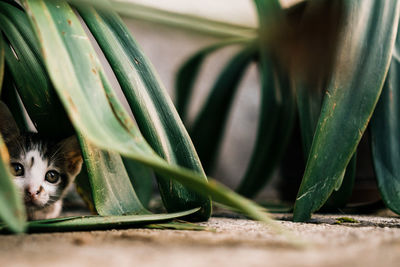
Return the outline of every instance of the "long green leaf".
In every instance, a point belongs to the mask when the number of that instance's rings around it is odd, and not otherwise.
[[[355,182],[356,175],[357,161],[357,152],[355,152],[349,163],[346,168],[345,175],[340,185],[339,183],[328,199],[325,204],[323,208],[330,209],[336,209],[345,207],[348,201],[352,195]]]
[[[185,29],[222,37],[254,37],[256,34],[256,29],[251,27],[218,21],[190,15],[158,9],[136,3],[119,1],[112,1],[112,8],[121,15],[138,19],[159,23],[163,25],[168,25]]]
[[[101,10],[97,11],[92,8],[84,8],[79,5],[78,10],[98,42],[113,69],[130,106],[141,131],[154,150],[168,162],[192,169],[205,177],[202,167],[189,137],[166,91],[158,80],[150,64],[123,23],[116,14],[109,11]],[[167,177],[158,178],[159,189],[164,203],[168,211],[177,211],[202,206],[197,219],[204,220],[210,216],[211,206],[209,199],[199,195]],[[125,123],[130,118],[122,117],[119,119]],[[117,113],[122,114],[122,111]]]
[[[60,138],[72,135],[72,128],[63,109],[60,109],[60,104],[48,78],[46,71],[37,51],[37,43],[32,29],[27,18],[23,19],[19,9],[13,6],[1,2],[0,10],[6,10],[6,12],[0,14],[1,29],[5,34],[11,44],[12,48],[8,46],[5,47],[5,57],[7,65],[15,81],[17,90],[36,128],[40,131],[42,135],[47,136]],[[21,18],[18,20],[12,20],[7,17],[14,17]],[[21,33],[18,29],[24,29]]]
[[[93,203],[99,215],[105,216],[114,215],[139,214],[145,214],[149,213],[142,205],[136,195],[129,178],[120,155],[114,152],[110,152],[99,149],[92,144],[80,135],[78,135],[80,142],[84,160],[86,165],[92,190]]]
[[[224,132],[228,116],[236,93],[240,82],[248,66],[253,59],[256,53],[255,45],[252,44],[242,50],[230,60],[218,77],[212,89],[204,106],[196,118],[190,133],[192,139],[206,172],[211,173],[214,167],[217,158],[220,145]]]
[[[292,131],[295,106],[293,89],[286,74],[273,62],[267,41],[268,41],[269,28],[272,21],[281,15],[281,9],[279,1],[259,1],[255,1],[259,17],[260,27],[260,63],[261,93],[260,116],[258,125],[257,136],[251,159],[244,176],[237,190],[241,194],[252,197],[261,190],[275,169],[277,164],[281,159],[288,143]]]
[[[306,160],[310,151],[313,138],[314,134],[318,121],[321,112],[322,102],[326,85],[323,83],[313,85],[309,85],[298,80],[295,80],[295,84],[296,96],[299,118],[300,127],[301,131],[301,137],[303,146],[303,150]]]
[[[389,65],[396,34],[400,7],[398,1],[362,0],[344,1],[345,11],[343,23],[344,27],[338,49],[338,59],[333,69],[332,75],[324,101],[316,132],[313,141],[305,172],[295,205],[294,214],[294,221],[304,221],[309,219],[312,213],[322,206],[344,175],[345,169],[356,149],[361,137],[364,132],[380,94]]]
[[[187,118],[188,107],[193,90],[194,84],[203,63],[207,56],[219,49],[229,45],[238,44],[242,43],[249,42],[249,39],[236,39],[232,40],[229,40],[217,43],[202,49],[197,52],[184,62],[177,72],[175,85],[176,99],[176,104],[177,110],[180,116],[185,123]]]
[[[311,84],[297,80],[296,81],[296,91],[298,111],[301,131],[302,142],[303,146],[304,158],[308,158],[314,134],[318,121],[321,110],[324,90],[326,87],[325,83],[321,81],[324,77],[319,78],[320,82]],[[336,191],[334,191],[325,204],[323,208],[330,209],[341,208],[345,206],[352,193],[356,174],[356,152],[346,169],[346,173],[340,186]]]
[[[136,161],[129,158],[122,157],[123,162],[126,170],[130,179],[132,185],[136,193],[138,198],[145,208],[147,208],[153,194],[153,182],[154,174],[152,170],[148,167]]]
[[[8,152],[3,140],[0,135],[0,219],[9,227],[11,231],[18,233],[25,231],[25,222],[26,218],[25,213],[25,209],[18,191],[12,181],[13,178],[9,170],[9,157]]]
[[[30,222],[27,226],[28,232],[52,232],[57,231],[61,232],[65,231],[96,230],[100,230],[131,227],[136,226],[143,226],[147,224],[160,222],[164,222],[169,220],[187,216],[196,212],[199,208],[181,212],[165,214],[132,215],[118,216],[86,216],[65,218],[61,218],[53,220],[35,221]],[[1,229],[0,230],[6,230],[5,228]]]
[[[99,76],[99,71],[103,71],[88,40],[72,10],[62,1],[54,1],[48,2],[36,0],[24,0],[23,3],[31,17],[32,22],[41,46],[48,71],[65,108],[72,119],[75,127],[79,129],[86,138],[100,148],[107,150],[111,149],[153,168],[157,172],[171,177],[202,194],[209,195],[218,201],[228,206],[235,207],[252,218],[271,223],[269,215],[259,211],[260,207],[248,200],[241,197],[214,181],[207,183],[203,176],[192,171],[167,163],[156,155],[137,131],[128,130],[117,120],[110,107],[104,93],[102,80]]]
[[[0,42],[0,94],[2,93],[3,83],[4,74],[5,66],[5,56],[4,41],[2,36],[1,35]]]
[[[237,190],[241,194],[248,197],[253,197],[259,192],[271,176],[277,165],[281,160],[288,144],[291,135],[294,122],[296,104],[295,103],[295,95],[288,76],[278,68],[273,65],[267,55],[262,52],[260,69],[261,77],[261,95],[260,116],[258,125],[257,138],[249,165],[243,178]]]
[[[14,86],[13,81],[10,80],[11,76],[6,72],[5,78],[3,83],[4,89],[2,92],[1,96],[1,100],[6,104],[13,115],[14,119],[16,122],[19,128],[25,131],[29,129],[28,123],[21,105],[19,102],[19,98],[16,90]]]
[[[18,94],[15,88],[14,81],[10,72],[6,67],[5,69],[4,78],[2,86],[3,89],[1,93],[1,99],[7,106],[13,115],[14,119],[18,125],[19,129],[23,129],[24,131],[29,129],[29,124],[26,117],[25,118],[24,110],[20,101]]]
[[[40,55],[40,48],[37,39],[29,22],[28,17],[21,7],[17,6],[10,2],[4,3],[6,2],[0,2],[0,10],[2,15],[6,16],[9,21],[14,25],[25,41],[31,49],[33,54],[37,57],[41,56]]]
[[[371,123],[371,139],[373,160],[379,188],[382,197],[387,207],[398,214],[400,214],[400,124],[400,82],[400,34],[398,29],[397,36],[396,45],[393,51],[391,64],[380,99],[375,110]]]

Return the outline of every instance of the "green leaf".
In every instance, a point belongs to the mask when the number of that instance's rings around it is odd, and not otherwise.
[[[295,203],[294,216],[294,221],[304,221],[309,219],[312,213],[320,208],[328,198],[341,178],[366,128],[380,94],[389,65],[396,34],[399,11],[399,1],[382,1],[378,0],[370,1],[354,0],[356,1],[344,1],[345,10],[342,35],[339,44],[338,55],[324,101],[311,149],[302,183]]]
[[[400,214],[400,149],[400,122],[399,118],[400,112],[400,86],[399,82],[400,74],[400,33],[398,28],[396,45],[393,51],[390,68],[383,88],[381,96],[374,113],[371,123],[371,134],[372,152],[373,160],[379,188],[382,197],[387,207],[398,214]]]
[[[302,141],[304,154],[304,158],[308,158],[315,130],[317,125],[321,110],[324,89],[326,86],[326,82],[320,82],[324,77],[319,77],[319,83],[315,83],[311,84],[306,82],[302,82],[298,79],[295,81],[298,111],[300,124]],[[339,180],[338,186],[339,186],[338,190],[333,192],[325,204],[323,208],[330,210],[344,207],[352,194],[356,173],[356,153],[355,153],[346,169],[346,173],[342,180]]]
[[[91,212],[95,213],[96,211],[93,198],[89,175],[85,163],[83,163],[81,172],[78,175],[75,180],[75,183],[77,192],[82,199],[88,207]]]
[[[52,87],[42,61],[39,56],[38,46],[32,29],[26,16],[24,17],[21,10],[13,6],[1,2],[0,10],[5,12],[0,14],[0,27],[13,47],[5,46],[5,57],[8,68],[13,77],[18,93],[36,128],[40,131],[42,135],[57,138],[64,137],[72,135],[72,128],[63,109]],[[19,29],[23,29],[20,33]]]
[[[3,36],[1,36],[0,41],[0,94],[2,93],[3,83],[4,74],[5,64],[5,53]]]
[[[109,11],[86,8],[79,6],[78,10],[98,42],[115,73],[134,115],[140,129],[143,135],[157,153],[167,161],[196,171],[206,180],[202,167],[191,141],[165,89],[158,80],[152,67],[138,46],[126,27],[117,15]],[[210,216],[211,208],[210,200],[206,197],[200,195],[172,180],[172,177],[157,177],[161,196],[168,211],[177,211],[202,206],[197,219],[204,220]],[[119,120],[126,124],[129,118],[122,116],[123,112],[118,109]],[[117,110],[117,105],[113,105],[113,111]],[[110,93],[106,93],[109,99]],[[106,91],[109,86],[105,86]]]
[[[176,104],[177,110],[180,116],[184,122],[186,122],[187,116],[187,106],[189,105],[191,96],[193,91],[194,84],[203,63],[206,57],[217,50],[229,45],[238,44],[243,43],[250,42],[249,39],[235,39],[221,42],[211,45],[200,50],[187,59],[177,72],[175,85],[176,95]]]
[[[19,4],[9,2],[5,3],[4,1],[0,3],[0,8],[1,14],[5,16],[16,28],[30,48],[36,57],[40,57],[40,48],[36,37],[31,26],[27,15],[20,6],[15,6]]]
[[[208,173],[212,172],[218,153],[222,137],[224,133],[225,127],[235,94],[238,88],[240,82],[248,66],[253,59],[256,53],[255,45],[251,44],[242,50],[234,56],[221,72],[211,91],[205,104],[196,119],[190,132],[193,142],[197,150],[205,170]]]
[[[164,222],[170,220],[190,215],[198,211],[199,208],[181,212],[165,214],[130,215],[120,216],[85,216],[65,218],[59,218],[50,220],[36,221],[29,222],[28,227],[28,232],[32,233],[35,232],[52,232],[56,231],[61,232],[66,231],[99,230],[144,226],[151,223]],[[5,229],[0,229],[4,231]]]
[[[319,83],[314,85],[310,85],[301,81],[297,79],[294,82],[295,86],[296,96],[299,118],[300,127],[301,131],[301,137],[303,146],[303,150],[305,158],[307,159],[310,151],[313,138],[314,134],[318,121],[321,112],[322,102],[324,94],[324,90],[326,87],[325,83]]]
[[[294,123],[296,103],[295,102],[295,95],[288,76],[280,69],[273,65],[267,55],[264,52],[261,56],[260,70],[261,76],[261,95],[260,116],[258,126],[257,136],[250,162],[243,178],[237,190],[238,193],[248,197],[253,197],[260,191],[271,176],[277,165],[281,160],[288,144],[292,131]]]
[[[159,173],[173,178],[193,190],[204,195],[209,195],[214,199],[228,206],[234,207],[251,217],[255,219],[270,223],[275,229],[280,228],[273,223],[268,214],[260,212],[260,207],[252,202],[236,194],[222,185],[212,180],[208,184],[202,175],[184,168],[180,168],[174,164],[168,164],[153,151],[141,136],[138,130],[121,123],[115,116],[104,93],[104,82],[99,73],[103,72],[95,53],[90,43],[73,12],[63,1],[56,1],[24,0],[23,3],[31,17],[31,21],[38,36],[46,65],[57,92],[75,127],[91,142],[100,148],[115,151],[123,155],[136,160],[152,168]]]
[[[24,205],[17,189],[12,181],[13,178],[9,170],[9,157],[8,152],[3,140],[0,135],[0,219],[8,226],[11,231],[18,233],[24,232],[25,228],[25,222],[26,218]],[[0,109],[4,109],[1,105]]]
[[[17,92],[15,88],[14,82],[11,75],[9,70],[6,68],[4,76],[3,85],[2,84],[3,89],[1,93],[1,99],[7,106],[13,115],[14,119],[16,122],[19,128],[25,131],[29,129],[29,124],[26,117],[25,118],[24,110],[21,103]]]
[[[162,24],[185,29],[192,31],[196,31],[220,37],[241,37],[250,38],[256,36],[256,29],[252,27],[218,21],[196,16],[183,14],[181,13],[168,11],[139,4],[131,2],[127,3],[124,3],[120,1],[112,1],[112,8],[121,15],[138,19]]]
[[[128,158],[122,157],[122,159],[132,185],[140,201],[144,207],[148,207],[150,201],[153,193],[153,182],[154,174],[152,170],[148,167],[134,160]]]
[[[353,192],[354,184],[355,184],[357,160],[357,152],[355,152],[348,165],[346,168],[346,171],[342,181],[338,180],[340,182],[337,186],[341,187],[334,190],[330,196],[323,207],[328,209],[334,209],[341,208],[345,207]]]
[[[149,224],[145,226],[145,228],[154,229],[167,229],[180,230],[184,230],[199,231],[212,230],[207,227],[191,223],[176,221],[171,221],[173,222],[165,223]]]
[[[99,215],[104,216],[134,214],[147,214],[149,213],[142,205],[137,197],[133,187],[132,186],[120,155],[114,152],[109,152],[104,150],[100,150],[80,135],[78,135],[80,142],[83,156],[89,176],[92,191],[93,203]]]
[[[282,159],[283,153],[286,149],[292,129],[295,112],[295,105],[293,89],[289,82],[289,78],[273,60],[267,41],[271,25],[274,25],[273,21],[281,15],[281,9],[279,1],[261,1],[256,0],[255,2],[258,13],[260,26],[260,61],[261,95],[260,114],[256,140],[250,161],[243,178],[237,190],[239,193],[248,197],[252,197],[258,193],[266,183],[276,167],[277,163]]]

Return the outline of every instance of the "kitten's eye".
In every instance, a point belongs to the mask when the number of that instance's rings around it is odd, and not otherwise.
[[[24,166],[23,168],[22,164],[18,163],[11,163],[11,171],[14,176],[23,176],[24,174]]]
[[[49,182],[49,183],[53,183],[53,184],[57,183],[60,179],[60,176],[58,172],[54,171],[48,171],[45,176],[45,180]]]

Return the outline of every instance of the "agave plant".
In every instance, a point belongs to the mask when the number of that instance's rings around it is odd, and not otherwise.
[[[25,108],[36,129],[43,135],[59,138],[75,133],[79,139],[86,167],[78,180],[80,190],[100,216],[56,219],[26,223],[23,206],[8,169],[8,156],[6,147],[0,138],[1,155],[0,165],[1,189],[0,218],[11,231],[19,232],[27,229],[31,231],[105,228],[121,225],[142,224],[184,216],[189,220],[207,220],[211,212],[211,199],[241,211],[253,218],[270,223],[270,218],[260,207],[213,180],[207,180],[196,152],[175,108],[151,65],[122,21],[107,1],[24,0],[19,3],[12,1],[0,1],[1,38],[0,42],[1,98],[8,105],[21,128],[27,128]],[[78,15],[78,13],[101,48],[117,79],[136,119],[136,125],[121,104],[114,91]],[[163,202],[169,214],[152,214],[145,208],[149,198],[152,174],[155,172]]]
[[[259,18],[259,33],[256,39],[240,40],[242,48],[223,69],[217,79],[204,105],[192,123],[186,121],[191,136],[207,173],[212,172],[229,113],[241,76],[251,61],[255,61],[259,66],[261,94],[257,138],[251,159],[237,192],[251,198],[259,191],[282,161],[296,120],[299,121],[301,135],[293,136],[303,143],[304,156],[307,160],[302,181],[294,207],[294,221],[307,221],[312,213],[320,209],[331,196],[330,204],[338,206],[346,202],[351,194],[354,182],[357,147],[370,122],[372,153],[378,185],[383,199],[387,207],[399,214],[400,193],[399,186],[399,145],[397,68],[399,44],[398,40],[399,1],[360,0],[346,1],[335,0],[315,1],[305,1],[288,9],[283,9],[278,1],[255,0]],[[216,50],[239,41],[226,40],[199,51],[186,61],[179,70],[176,83],[177,109],[185,120],[195,79],[205,58]]]

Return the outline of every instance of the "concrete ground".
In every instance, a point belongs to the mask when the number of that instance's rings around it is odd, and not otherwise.
[[[247,219],[213,218],[203,224],[211,229],[206,231],[186,231],[137,229],[24,235],[0,235],[0,266],[161,266],[165,267],[196,266],[387,266],[400,266],[400,217],[347,216],[359,222],[337,224],[337,219],[344,215],[314,215],[311,223],[292,223],[288,215],[278,215],[279,223],[307,244],[301,247],[294,246],[282,236],[271,232],[268,226]]]

